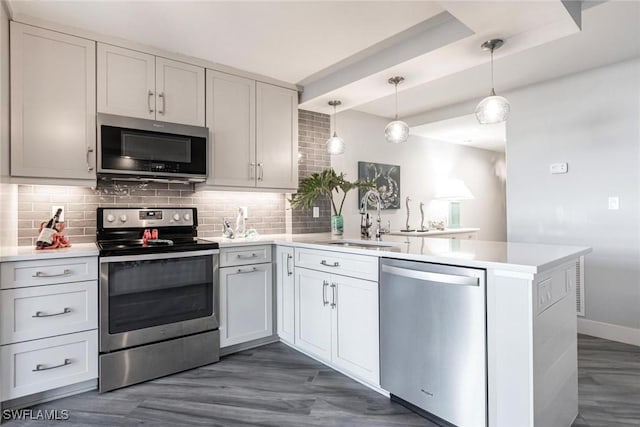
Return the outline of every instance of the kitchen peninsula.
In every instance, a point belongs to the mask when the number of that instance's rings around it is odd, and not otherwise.
[[[333,237],[327,234],[261,236],[258,240],[217,239],[222,250],[269,244],[276,244],[277,316],[278,332],[280,340],[387,395],[378,367],[384,366],[367,352],[372,347],[383,353],[383,344],[378,341],[378,329],[370,325],[381,322],[379,309],[382,305],[380,259],[394,259],[479,269],[486,279],[486,375],[487,383],[486,414],[488,426],[571,425],[578,412],[577,369],[576,293],[577,270],[582,257],[590,252],[591,248],[581,247],[398,236],[384,236],[381,242],[360,240],[358,236]],[[330,322],[332,305],[338,306],[332,323],[348,318],[349,328],[332,327],[336,336],[319,337],[315,331],[322,329],[316,322]],[[350,339],[359,344],[362,354],[348,347]],[[344,306],[349,304],[350,314]],[[442,355],[443,359],[454,355]]]

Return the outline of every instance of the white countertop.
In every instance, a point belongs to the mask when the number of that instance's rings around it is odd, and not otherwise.
[[[98,249],[95,243],[77,243],[68,248],[53,249],[47,250],[37,250],[31,246],[22,246],[0,247],[0,262],[19,261],[44,259],[53,258],[66,258],[88,256],[98,256]]]
[[[382,240],[384,247],[364,248],[350,246],[346,247],[326,244],[325,242],[338,240],[361,241],[360,236],[347,234],[341,237],[333,236],[329,233],[317,233],[313,234],[291,234],[263,235],[253,239],[205,238],[219,243],[221,248],[265,244],[278,244],[376,256],[490,269],[498,269],[528,273],[537,273],[591,252],[590,248],[586,247],[472,240],[462,240],[405,235],[401,236],[385,235]],[[0,247],[0,262],[88,256],[98,256],[98,249],[94,243],[79,243],[68,248],[49,250],[37,250],[31,246],[8,247]]]
[[[436,230],[420,231],[416,230],[407,232],[401,231],[392,231],[387,235],[398,236],[413,236],[426,237],[438,235],[449,234],[458,234],[478,232],[481,228],[449,228],[442,230]]]
[[[333,240],[361,241],[359,235],[345,235],[341,237],[332,236],[328,233],[318,233],[316,234],[290,235],[265,235],[255,239],[231,239],[221,238],[205,239],[219,242],[220,248],[261,244],[278,244],[378,256],[489,269],[499,269],[533,274],[543,271],[591,252],[589,247],[487,241],[388,235],[383,236],[382,243],[390,246],[371,249],[330,245],[321,243]]]

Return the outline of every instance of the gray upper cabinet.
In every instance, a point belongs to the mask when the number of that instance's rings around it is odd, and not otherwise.
[[[11,62],[11,175],[18,177],[77,179],[87,180],[95,179],[96,111],[95,42],[87,39],[71,36],[22,24],[11,22],[10,58]]]
[[[296,91],[264,83],[258,82],[256,88],[257,125],[256,148],[257,170],[257,188],[297,189],[298,181],[298,113],[297,109],[298,101]]]
[[[206,123],[210,133],[210,153],[209,176],[206,184],[220,186],[255,187],[255,93],[256,81],[211,70],[206,70]]]
[[[208,185],[219,187],[259,188],[279,190],[293,190],[297,188],[298,167],[297,162],[298,143],[297,132],[297,92],[292,90],[212,70],[207,70],[206,110],[207,114],[206,123],[210,130],[210,163]]]
[[[98,71],[98,112],[191,125],[204,126],[205,120],[205,77],[204,68],[132,50],[106,44],[98,43],[97,67]]]
[[[97,77],[98,85],[97,89],[98,111],[117,115],[150,119],[155,119],[155,106],[156,102],[155,87],[155,56],[106,44],[98,43],[97,52]]]

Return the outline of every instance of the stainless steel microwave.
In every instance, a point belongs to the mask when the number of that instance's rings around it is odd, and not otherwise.
[[[208,128],[105,114],[97,114],[98,135],[97,172],[100,177],[107,178],[119,177],[126,179],[203,182],[207,178],[208,150]]]

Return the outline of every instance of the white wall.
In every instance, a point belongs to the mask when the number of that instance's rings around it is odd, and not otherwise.
[[[461,225],[465,227],[477,227],[481,229],[479,238],[486,240],[506,240],[505,190],[503,181],[496,174],[496,165],[504,164],[504,154],[412,136],[406,144],[396,145],[387,143],[384,138],[384,129],[389,120],[380,117],[355,111],[347,111],[338,114],[337,120],[338,134],[345,139],[346,149],[344,154],[331,157],[332,166],[339,172],[345,172],[350,181],[358,178],[358,161],[392,164],[401,166],[400,182],[402,203],[401,210],[383,210],[383,227],[391,219],[392,229],[397,230],[405,227],[406,215],[404,200],[407,195],[412,198],[410,225],[414,228],[420,225],[419,201],[425,202],[426,210],[425,221],[446,218],[447,204],[441,201],[431,202],[439,183],[449,178],[463,179],[477,199],[461,202]],[[343,212],[346,232],[359,233],[360,218],[356,191],[352,191],[347,198]]]
[[[587,245],[593,247],[593,253],[587,256],[585,266],[585,286],[586,318],[595,321],[640,329],[640,60],[636,59],[532,86],[507,94],[512,106],[512,113],[507,126],[507,163],[508,237],[510,241]],[[569,173],[565,175],[549,175],[549,165],[555,162],[569,162]],[[608,210],[609,196],[619,196],[620,210]],[[634,336],[640,337],[639,329]]]
[[[17,185],[8,183],[9,169],[9,101],[9,18],[4,1],[0,3],[0,246],[16,245],[17,239]]]

